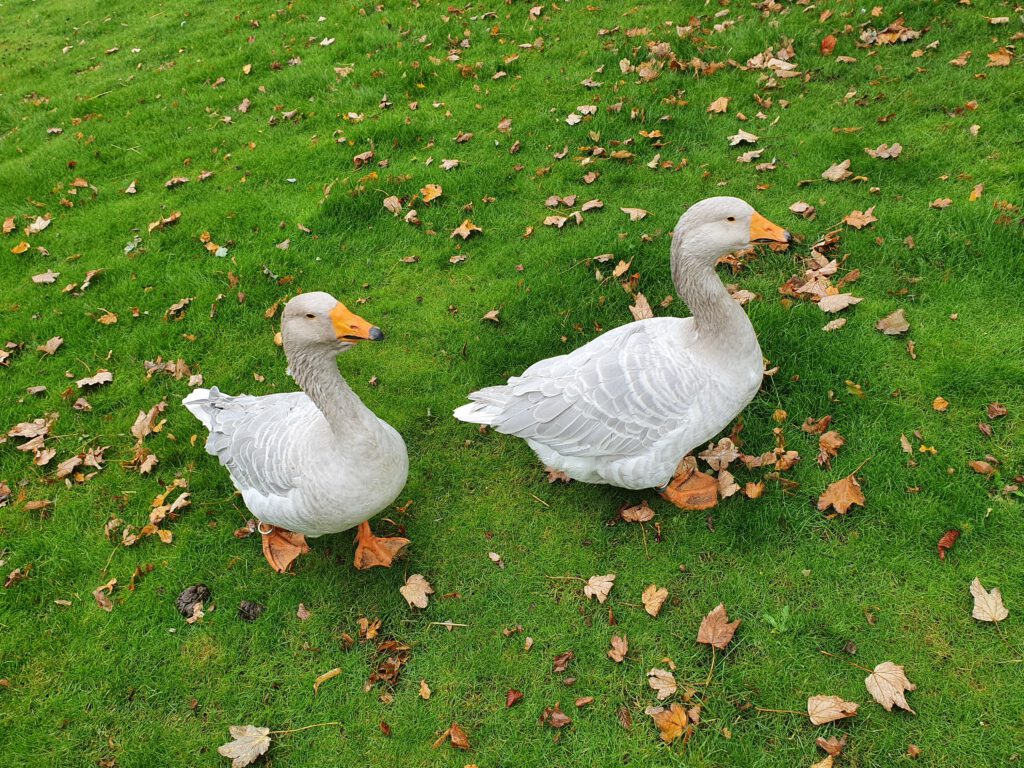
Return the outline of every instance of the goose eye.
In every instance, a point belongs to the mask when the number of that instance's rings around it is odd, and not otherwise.
[[[733,222],[737,219],[734,218],[736,217],[731,216],[727,217],[727,221],[732,222]]]
[[[314,319],[315,318],[315,314],[311,313],[307,313],[306,316],[306,317],[310,319]]]

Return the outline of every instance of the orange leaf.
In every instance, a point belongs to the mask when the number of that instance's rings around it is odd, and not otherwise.
[[[853,505],[865,506],[865,498],[854,473],[831,484],[819,498],[817,506],[819,511],[823,511],[832,506],[838,514],[842,515],[847,513]]]

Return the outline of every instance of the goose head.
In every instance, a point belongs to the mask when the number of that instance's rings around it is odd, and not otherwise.
[[[793,238],[788,231],[766,219],[745,201],[734,197],[721,196],[704,199],[694,204],[681,216],[673,234],[674,246],[689,258],[704,261],[713,266],[723,255],[747,248],[758,243],[789,243]]]
[[[380,329],[347,309],[343,304],[326,292],[311,292],[298,295],[287,303],[282,314],[282,340],[286,349],[317,349],[337,355],[363,340],[379,341],[385,337]]]

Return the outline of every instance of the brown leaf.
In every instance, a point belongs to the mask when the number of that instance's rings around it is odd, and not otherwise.
[[[657,617],[663,605],[669,594],[667,588],[660,588],[655,584],[651,584],[642,592],[642,602],[647,613],[652,617]]]
[[[939,209],[943,209],[951,205],[953,201],[949,198],[938,198],[930,203],[930,208]]]
[[[31,278],[32,282],[36,284],[51,284],[55,282],[56,278],[60,276],[60,273],[49,269],[46,272],[34,275]]]
[[[99,369],[93,376],[80,379],[75,382],[79,389],[92,386],[96,386],[111,382],[114,378],[113,373],[104,369]]]
[[[834,430],[830,430],[819,436],[819,453],[817,459],[819,466],[823,466],[830,463],[830,459],[835,457],[839,449],[845,444],[845,440],[840,433]]]
[[[560,710],[560,703],[556,702],[555,707],[546,707],[543,711],[540,720],[542,724],[546,724],[553,728],[558,729],[568,726],[572,723],[572,719]]]
[[[492,322],[496,324],[500,324],[499,314],[499,310],[494,309],[487,312],[481,319],[481,321],[487,321]]]
[[[626,207],[620,207],[620,210],[628,215],[631,222],[642,220],[647,216],[649,212],[643,209]]]
[[[862,301],[864,297],[857,297],[849,293],[841,293],[822,296],[818,303],[819,308],[824,312],[829,313],[837,312]]]
[[[813,220],[816,215],[816,209],[811,205],[803,201],[799,201],[792,204],[789,208],[790,211],[797,215],[809,220]]]
[[[625,522],[641,523],[650,521],[654,515],[654,511],[649,505],[645,499],[640,504],[622,509],[620,515]]]
[[[217,748],[219,754],[232,760],[232,768],[244,768],[266,753],[271,744],[270,729],[251,725],[244,726],[230,726],[229,730],[233,740]]]
[[[740,453],[735,444],[729,437],[719,439],[718,443],[706,449],[697,456],[706,462],[711,469],[715,471],[720,471],[725,469],[734,461],[740,457]]]
[[[1005,606],[999,589],[994,587],[991,591],[986,591],[977,577],[970,584],[970,591],[974,599],[972,617],[980,621],[996,623],[1008,618],[1008,611]]]
[[[639,292],[635,294],[635,304],[630,305],[629,309],[635,321],[646,319],[653,318],[654,314],[647,299],[644,294]]]
[[[569,650],[555,656],[553,660],[553,664],[552,668],[554,673],[559,674],[565,671],[575,655],[573,651]]]
[[[702,621],[697,636],[697,642],[710,645],[720,650],[724,650],[732,639],[742,620],[738,619],[729,623],[725,605],[720,603]]]
[[[510,689],[506,695],[506,708],[510,708],[520,701],[525,696],[521,691],[514,689]]]
[[[1007,408],[1003,404],[996,402],[988,404],[986,412],[989,419],[992,420],[1006,416],[1008,412]]]
[[[875,322],[875,328],[887,335],[897,335],[902,334],[908,331],[910,327],[909,323],[906,319],[904,309],[901,308]]]
[[[658,668],[652,668],[647,674],[648,685],[656,692],[657,700],[663,700],[669,697],[675,693],[677,689],[677,685],[673,673],[667,670]]]
[[[742,143],[755,144],[759,139],[759,137],[740,128],[737,133],[729,137],[729,146],[735,146]]]
[[[847,224],[855,229],[859,230],[878,220],[873,214],[874,206],[870,206],[866,211],[855,210],[843,218],[843,223]]]
[[[413,574],[408,577],[405,583],[399,590],[406,601],[410,606],[423,609],[427,607],[429,600],[429,595],[433,594],[434,590],[428,581],[421,574]]]
[[[628,652],[628,639],[624,636],[613,635],[611,639],[611,649],[607,652],[607,656],[618,664],[623,662]]]
[[[818,511],[823,511],[831,506],[835,509],[836,513],[842,515],[847,513],[853,505],[865,506],[865,498],[854,473],[843,478],[831,484],[819,498],[817,505]]]
[[[687,713],[684,707],[677,703],[673,703],[668,709],[658,708],[651,711],[650,715],[659,731],[661,740],[667,744],[672,743],[686,734],[687,738],[692,731]]]
[[[443,190],[441,186],[436,184],[426,184],[419,192],[424,203],[428,203],[433,200],[438,198],[443,194]]]
[[[716,99],[707,107],[706,111],[709,113],[719,113],[717,114],[725,113],[731,100],[729,97],[722,96]]]
[[[111,579],[105,584],[100,586],[93,590],[92,594],[97,604],[105,611],[109,613],[113,611],[113,605],[109,597],[117,583],[117,579]]]
[[[894,705],[912,713],[917,714],[906,701],[904,692],[915,690],[916,686],[906,677],[903,667],[887,661],[876,665],[872,673],[865,678],[865,685],[871,696],[889,712]]]
[[[451,234],[449,238],[460,237],[464,240],[468,239],[474,232],[483,232],[482,228],[478,227],[477,225],[473,224],[471,220],[467,218]]]
[[[1014,53],[1006,47],[1002,46],[997,51],[986,54],[989,61],[986,67],[1003,67],[1010,66],[1014,57]]]
[[[811,765],[810,768],[834,768],[834,759],[832,755],[827,755],[824,759]]]
[[[587,598],[596,598],[600,604],[605,602],[614,584],[616,574],[608,574],[606,575],[597,575],[589,578],[583,590],[584,594]]]
[[[951,549],[961,534],[960,530],[954,529],[950,529],[944,533],[937,543],[939,560],[944,560],[948,551]]]
[[[843,735],[842,739],[837,739],[834,737],[824,738],[819,736],[816,740],[816,745],[832,757],[839,756],[847,744],[847,736]]]
[[[901,154],[903,147],[898,143],[893,143],[891,147],[887,144],[883,143],[875,149],[865,148],[866,153],[873,158],[882,159],[895,159]]]
[[[980,460],[973,460],[967,463],[973,471],[984,476],[990,476],[995,474],[995,468],[989,462]]]
[[[853,175],[849,170],[851,162],[848,158],[840,163],[834,164],[827,169],[821,176],[825,179],[834,182],[840,182]]]
[[[306,621],[311,617],[311,613],[302,602],[300,602],[296,612],[296,617],[301,621]],[[238,537],[241,538],[247,537],[250,534],[246,533],[245,537]],[[247,531],[248,529],[244,527],[243,531]],[[236,535],[237,537],[237,530]]]
[[[821,54],[825,56],[831,56],[836,46],[837,40],[835,36],[830,34],[823,38],[820,45]]]
[[[820,725],[841,719],[854,716],[858,708],[858,704],[846,701],[836,696],[819,695],[809,697],[807,705],[808,714],[813,725]]]
[[[326,682],[341,674],[341,669],[336,667],[316,677],[313,684],[314,695],[316,695],[320,686]]]
[[[46,341],[44,344],[38,346],[37,350],[47,355],[52,355],[63,345],[63,339],[59,336],[55,336]]]

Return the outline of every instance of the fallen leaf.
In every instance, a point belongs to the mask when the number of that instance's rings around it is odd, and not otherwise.
[[[678,703],[674,703],[667,709],[658,707],[649,713],[658,729],[662,741],[668,744],[672,743],[692,730],[687,713],[684,707]]]
[[[433,200],[441,196],[443,193],[442,186],[435,184],[426,184],[419,192],[424,203],[428,203]]]
[[[305,621],[309,619],[312,614],[304,604],[305,603],[300,602],[297,609],[296,613],[296,617],[301,621]]]
[[[825,56],[831,56],[836,46],[837,40],[835,36],[830,34],[823,38],[820,45],[821,54]]]
[[[822,178],[834,182],[840,182],[853,175],[849,170],[851,162],[848,158],[840,163],[834,164],[821,174]]]
[[[667,588],[660,588],[655,584],[651,584],[642,592],[642,602],[647,613],[652,617],[657,617],[663,605],[669,594]]]
[[[968,464],[973,471],[979,474],[987,476],[995,475],[995,468],[989,462],[978,460],[971,460]]]
[[[419,696],[424,700],[429,700],[432,694],[432,692],[429,686],[426,681],[421,679],[419,686]]]
[[[37,350],[47,355],[52,355],[63,345],[63,339],[59,336],[55,336],[46,341],[44,344],[38,346]]]
[[[620,664],[624,661],[628,651],[628,642],[626,636],[613,635],[611,639],[611,649],[607,652],[607,656],[615,662]]]
[[[575,658],[574,652],[570,650],[554,656],[552,668],[554,673],[559,674],[566,671],[570,662]]]
[[[857,297],[849,293],[840,293],[822,296],[818,303],[819,308],[826,313],[834,313],[861,302],[864,297]]]
[[[816,742],[817,746],[831,756],[839,756],[847,744],[847,736],[843,735],[842,739],[837,739],[833,737],[826,738],[822,737],[817,737]]]
[[[596,598],[600,604],[605,602],[614,584],[616,574],[608,574],[606,575],[597,575],[589,578],[583,590],[584,594],[587,598]]]
[[[635,294],[635,304],[629,306],[629,309],[635,321],[652,318],[654,315],[649,303],[644,294],[639,292]]]
[[[865,678],[865,684],[868,691],[876,701],[884,707],[886,711],[891,711],[894,705],[912,713],[917,714],[906,701],[904,692],[915,690],[916,686],[906,677],[903,667],[887,661],[876,665],[873,672]]]
[[[468,239],[474,232],[483,232],[483,229],[472,223],[471,219],[465,219],[462,224],[453,231],[449,237],[453,238],[457,236],[462,238],[464,240]]]
[[[819,436],[819,453],[817,459],[819,466],[830,465],[830,459],[835,457],[839,449],[845,444],[845,440],[841,434],[834,430],[830,430]]]
[[[908,331],[910,326],[905,316],[904,309],[900,308],[877,321],[875,325],[876,329],[887,335],[897,335],[902,334]]]
[[[56,278],[60,276],[60,273],[49,269],[46,272],[34,275],[31,278],[32,282],[36,284],[51,284],[55,282]]]
[[[994,402],[988,405],[986,410],[987,416],[991,421],[1005,416],[1009,413],[1007,409],[1002,403]]]
[[[640,504],[630,507],[621,510],[620,515],[625,522],[641,523],[650,521],[654,516],[654,511],[649,505],[647,501],[643,500]]]
[[[541,723],[557,729],[565,727],[572,723],[572,719],[560,710],[560,703],[556,702],[555,707],[546,707],[543,711],[540,720]]]
[[[630,221],[635,222],[643,219],[647,216],[649,212],[643,209],[626,207],[620,207],[621,211],[629,216]]]
[[[434,590],[428,581],[421,574],[412,574],[408,578],[405,583],[399,590],[404,598],[410,606],[423,609],[427,607],[429,600],[429,595],[433,594]]]
[[[80,389],[87,387],[96,386],[111,382],[114,378],[113,373],[104,369],[99,369],[93,376],[80,379],[76,381],[76,385]]]
[[[960,530],[954,529],[950,529],[944,533],[937,543],[939,560],[944,560],[948,551],[951,549],[961,534]]]
[[[873,158],[882,159],[895,159],[901,154],[903,147],[898,143],[894,143],[890,146],[884,142],[875,149],[865,148],[866,153]]]
[[[938,395],[932,402],[932,408],[937,412],[947,412],[950,404],[946,399]]]
[[[113,605],[109,597],[117,583],[117,579],[111,579],[105,584],[100,586],[93,590],[92,594],[97,604],[105,611],[109,613],[113,611]]]
[[[797,215],[809,220],[813,220],[816,215],[816,211],[815,207],[803,201],[799,201],[792,204],[789,208],[790,211]]]
[[[1003,602],[999,588],[994,588],[990,591],[986,591],[977,577],[970,584],[970,591],[974,599],[972,617],[980,621],[996,623],[1008,618],[1008,611]]]
[[[858,708],[858,704],[846,701],[836,696],[817,695],[809,697],[807,704],[807,709],[812,725],[820,725],[841,719],[854,716]]]
[[[481,319],[481,321],[488,321],[497,324],[499,323],[499,310],[495,309],[487,312]]]
[[[811,765],[810,768],[833,768],[834,764],[834,759],[832,755],[827,755],[824,759]]]
[[[721,603],[702,620],[697,636],[697,642],[710,645],[720,650],[724,650],[732,639],[742,620],[738,619],[729,623],[725,605]]]
[[[669,697],[675,693],[677,689],[677,685],[673,673],[667,670],[658,668],[652,668],[647,674],[648,685],[656,692],[657,700],[663,700]]]
[[[753,134],[740,129],[739,129],[737,133],[729,137],[729,146],[735,146],[741,143],[747,143],[751,144],[756,143],[759,139],[759,137]]]
[[[1010,66],[1014,57],[1014,52],[1004,46],[999,48],[997,51],[986,54],[989,61],[986,67],[1001,67]]]
[[[233,740],[217,748],[219,754],[232,760],[232,768],[244,768],[266,753],[271,743],[269,728],[248,725],[244,726],[230,726],[229,730]]]
[[[706,111],[709,113],[725,113],[731,100],[729,97],[722,96],[716,99],[707,107]]]
[[[510,708],[520,701],[524,696],[523,692],[515,689],[510,689],[506,695],[506,708]]]
[[[951,205],[953,201],[949,198],[938,198],[930,203],[930,208],[939,209],[943,209]]]
[[[843,223],[847,224],[855,229],[859,230],[878,220],[873,214],[874,206],[871,206],[865,211],[854,210],[843,219]]]
[[[333,678],[338,676],[342,673],[340,668],[334,668],[317,676],[313,684],[314,695],[316,695],[321,685]]]
[[[817,505],[818,511],[824,511],[830,506],[834,508],[837,514],[842,515],[847,513],[853,505],[864,506],[866,502],[863,493],[854,473],[847,476],[829,485],[825,491],[819,498]]]

